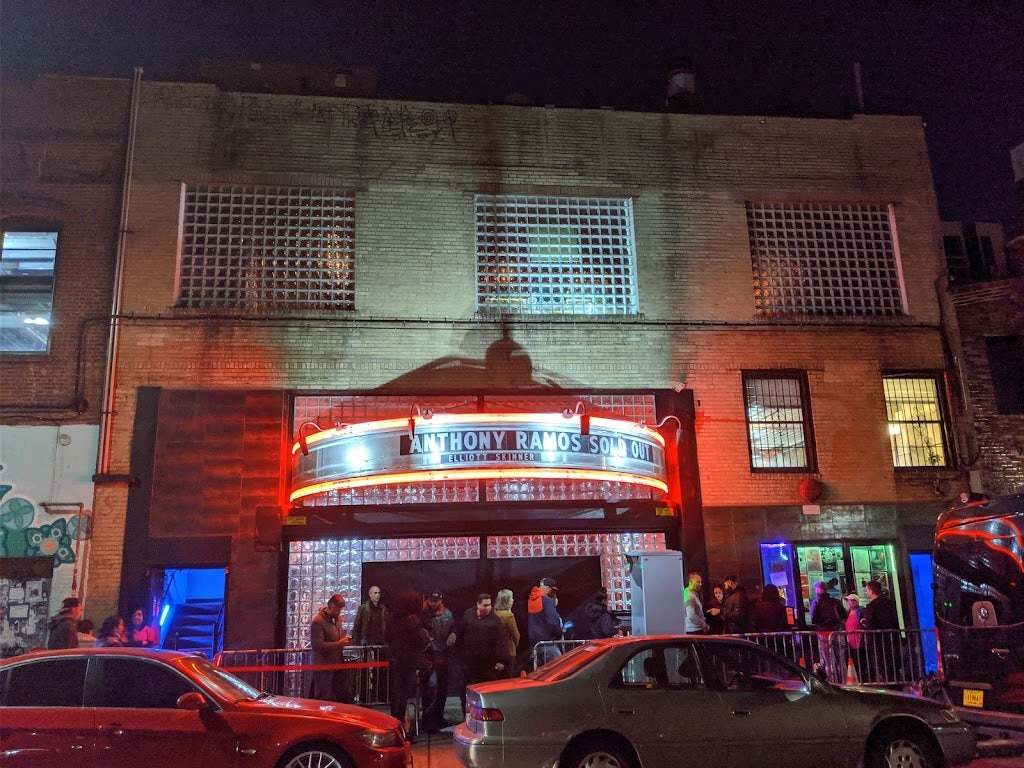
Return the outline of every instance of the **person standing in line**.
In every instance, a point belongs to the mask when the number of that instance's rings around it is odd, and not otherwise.
[[[849,655],[852,660],[859,679],[866,671],[863,655],[863,636],[860,631],[860,623],[863,613],[863,609],[859,604],[859,596],[855,593],[846,596],[848,611],[845,623],[846,637]]]
[[[95,623],[88,619],[80,619],[77,624],[78,647],[96,647],[98,639],[93,633],[95,629]]]
[[[386,606],[381,603],[382,592],[379,586],[371,586],[367,593],[368,598],[358,609],[354,622],[352,634],[353,645],[360,646],[371,646],[384,645],[386,640],[386,627],[389,617],[389,612]]]
[[[422,719],[422,727],[429,733],[442,729],[447,725],[445,717],[445,707],[448,693],[450,664],[447,640],[453,629],[455,621],[452,612],[444,605],[442,592],[435,589],[429,593],[422,615],[422,621],[431,641],[428,663],[421,672],[420,687],[423,712]],[[431,686],[431,677],[435,682]]]
[[[155,628],[146,623],[144,611],[140,606],[133,610],[131,622],[128,628],[127,635],[128,645],[136,647],[154,648],[159,645],[159,636]]]
[[[506,644],[508,658],[514,660],[517,655],[518,647],[521,637],[516,619],[511,609],[514,603],[514,596],[512,591],[508,589],[503,589],[498,592],[494,608],[494,612],[504,626],[506,634]],[[506,667],[504,677],[512,677],[515,672],[514,664],[510,664]]]
[[[722,614],[724,606],[725,596],[723,584],[714,584],[711,594],[704,609],[705,618],[709,628],[708,634],[723,634],[724,630],[724,618]]]
[[[82,608],[80,599],[73,597],[63,599],[61,611],[51,619],[48,628],[47,649],[75,648],[79,646],[77,630],[77,625],[82,615]]]
[[[377,663],[383,661],[383,646],[386,642],[387,624],[390,618],[388,608],[381,602],[382,592],[380,586],[374,585],[369,588],[366,601],[358,608],[354,621],[352,632],[352,644],[361,648],[361,661],[367,663]],[[392,690],[381,691],[379,668],[371,667],[358,672],[360,700],[364,703],[374,701],[391,700]],[[390,686],[390,675],[386,681]]]
[[[343,649],[351,643],[351,638],[342,633],[339,617],[345,605],[345,597],[340,594],[334,594],[312,620],[310,624],[310,634],[313,665],[336,665],[343,661]],[[315,669],[313,673],[310,698],[350,703],[351,699],[345,671],[337,669]]]
[[[541,666],[559,656],[562,651],[554,642],[562,640],[563,635],[561,619],[558,614],[556,601],[557,583],[553,578],[545,577],[531,589],[528,601],[528,629],[529,643],[533,647],[542,642],[553,643],[538,650],[537,666]]]
[[[127,638],[125,634],[125,628],[124,621],[119,615],[111,615],[106,618],[102,624],[99,632],[97,645],[104,647],[123,647],[127,645]]]
[[[612,637],[617,633],[617,624],[607,605],[607,592],[603,589],[599,589],[575,610],[571,616],[572,627],[567,630],[567,639],[582,640]]]
[[[694,571],[688,575],[688,584],[683,593],[684,611],[684,632],[688,634],[706,634],[708,630],[708,625],[704,617],[703,605],[701,597],[702,577],[698,572]]]
[[[739,581],[736,576],[729,576],[724,581],[725,599],[723,605],[724,634],[743,634],[751,631],[751,605],[749,597],[745,588]]]
[[[481,592],[477,597],[475,607],[467,609],[446,642],[448,647],[456,649],[462,664],[465,687],[474,683],[496,680],[503,676],[505,669],[512,663],[506,654],[505,630],[503,624],[493,613],[492,595]],[[465,711],[465,688],[460,695],[463,713]]]
[[[426,654],[431,642],[429,634],[422,624],[421,615],[422,608],[420,595],[415,592],[407,592],[400,596],[395,604],[395,610],[388,623],[386,636],[390,669],[391,697],[391,716],[403,723],[407,734],[411,731],[412,723],[408,711],[408,700],[415,698],[419,673],[426,665]]]
[[[871,682],[895,682],[900,680],[902,665],[902,647],[898,636],[899,620],[895,603],[885,592],[880,582],[872,580],[865,585],[870,601],[863,609],[860,623],[863,629],[877,631],[868,634],[862,647],[867,657],[867,664]]]

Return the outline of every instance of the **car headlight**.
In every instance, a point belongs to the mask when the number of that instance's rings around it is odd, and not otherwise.
[[[943,720],[950,723],[956,723],[960,722],[960,719],[955,708],[942,709],[940,713]]]
[[[398,733],[394,730],[385,730],[367,729],[358,733],[359,738],[372,748],[379,749],[400,746],[402,741]]]

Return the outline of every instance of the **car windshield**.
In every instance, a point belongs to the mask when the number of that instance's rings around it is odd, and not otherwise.
[[[588,665],[608,651],[612,646],[607,644],[587,643],[572,650],[550,661],[527,675],[528,679],[551,682],[569,677]]]
[[[192,671],[203,684],[217,693],[221,697],[235,701],[242,700],[254,700],[265,696],[259,690],[237,677],[221,668],[215,666],[206,659],[199,656],[194,656],[183,660],[183,664]]]

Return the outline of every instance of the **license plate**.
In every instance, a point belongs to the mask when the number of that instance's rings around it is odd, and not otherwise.
[[[968,689],[963,689],[963,706],[970,707],[983,708],[984,704],[984,690]]]

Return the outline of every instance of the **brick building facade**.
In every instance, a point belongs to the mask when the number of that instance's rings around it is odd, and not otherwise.
[[[89,600],[112,609],[151,596],[154,574],[181,567],[226,569],[226,646],[247,649],[300,642],[305,620],[328,593],[364,590],[366,579],[391,579],[383,564],[410,561],[457,595],[507,580],[528,585],[564,560],[601,562],[565,572],[600,579],[620,608],[628,608],[627,550],[675,548],[710,581],[734,572],[747,582],[785,581],[796,604],[819,575],[845,593],[877,573],[888,577],[911,625],[916,611],[908,555],[929,549],[936,511],[962,487],[937,290],[942,269],[936,208],[922,126],[916,117],[859,116],[844,120],[644,113],[401,102],[228,92],[211,85],[146,81],[139,88],[113,376],[116,388],[108,430],[109,473],[138,482],[98,486]],[[406,496],[332,491],[291,502],[307,422],[317,427],[409,417],[411,439],[425,413],[561,413],[585,435],[581,414],[656,428],[668,446],[668,495],[633,493],[614,483],[537,481],[517,497],[504,479],[433,487]],[[314,250],[334,272],[325,286],[290,262]],[[762,545],[791,544],[801,570],[777,571]],[[329,209],[335,230],[327,243],[309,211]],[[928,412],[904,422],[896,412],[912,399]],[[902,441],[899,425],[929,437]]]

